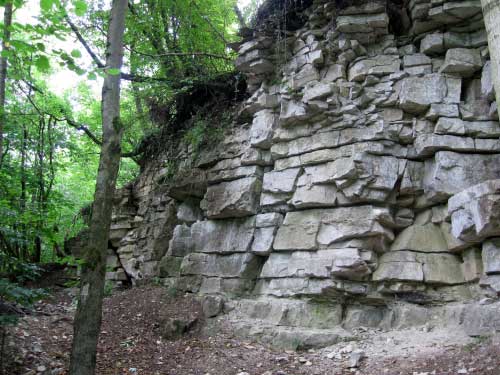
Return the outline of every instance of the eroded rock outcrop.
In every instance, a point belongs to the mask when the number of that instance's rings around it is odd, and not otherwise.
[[[463,318],[483,311],[478,301],[484,298],[498,299],[500,290],[500,132],[480,3],[476,1],[410,1],[408,7],[377,1],[345,8],[331,1],[317,0],[297,10],[305,22],[292,30],[274,29],[264,22],[240,46],[236,67],[248,77],[250,98],[238,108],[238,117],[216,149],[204,151],[193,161],[188,148],[180,145],[178,154],[186,159],[166,186],[159,183],[166,172],[147,166],[117,207],[127,207],[131,200],[135,209],[116,216],[111,235],[125,269],[135,279],[160,277],[166,285],[187,291],[222,296],[230,317],[261,322],[249,330],[272,343],[291,341],[289,329],[297,328],[309,344],[313,330],[323,330],[317,341],[324,345],[347,333],[338,327],[370,326],[396,328],[422,323],[466,325],[469,332],[474,332],[474,323]],[[493,304],[483,310],[492,317]]]

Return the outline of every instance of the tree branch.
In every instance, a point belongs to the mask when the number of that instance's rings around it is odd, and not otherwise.
[[[223,55],[205,52],[173,52],[158,54],[150,54],[138,51],[132,48],[126,47],[126,49],[138,55],[144,56],[152,58],[156,58],[173,56],[186,56],[190,57],[197,56],[215,58],[219,59],[223,59],[227,61],[234,61],[230,57]]]
[[[68,24],[80,42],[92,59],[96,65],[100,68],[105,68],[105,65],[93,51],[90,46],[87,42],[83,37],[78,28],[71,20],[67,14],[65,14],[65,19]]]
[[[197,10],[201,17],[212,29],[217,35],[224,43],[226,46],[229,42],[226,39],[223,34],[221,34],[219,30],[211,23],[208,17],[202,14],[201,10],[197,4],[195,0],[193,0],[191,3]]]

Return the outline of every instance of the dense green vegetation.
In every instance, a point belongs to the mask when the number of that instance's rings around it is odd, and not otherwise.
[[[10,27],[11,37],[1,54],[8,62],[0,176],[0,253],[25,261],[34,262],[54,261],[64,256],[63,240],[80,230],[83,224],[78,212],[92,202],[99,156],[101,133],[101,105],[98,92],[104,71],[104,54],[109,7],[103,0],[81,1],[40,0],[32,1],[15,0],[12,4],[14,17]],[[122,78],[121,120],[125,127],[122,148],[124,153],[133,154],[144,136],[156,132],[176,112],[170,104],[176,94],[190,90],[193,85],[233,69],[231,52],[226,45],[236,39],[237,19],[234,10],[235,0],[186,1],[170,0],[137,0],[129,3],[125,36],[125,63]],[[122,158],[118,185],[130,181],[139,171],[138,156]],[[58,77],[73,77],[76,84],[65,91],[56,90]],[[40,14],[33,20],[15,15],[32,13],[39,1]],[[0,4],[5,7],[8,1],[4,0]]]
[[[130,0],[127,7],[123,0],[0,0],[3,17],[0,29],[2,45],[0,61],[0,342],[4,342],[6,325],[15,324],[21,307],[28,306],[43,295],[41,291],[27,287],[26,282],[39,276],[39,268],[33,264],[73,261],[71,255],[65,253],[64,242],[89,223],[88,214],[94,200],[90,232],[103,241],[89,241],[86,258],[79,263],[82,267],[82,284],[92,282],[94,292],[88,307],[80,299],[75,326],[76,342],[91,342],[95,339],[77,328],[91,325],[100,326],[98,319],[104,274],[106,234],[100,237],[97,232],[105,232],[110,220],[110,193],[99,194],[99,186],[114,186],[113,171],[106,182],[97,174],[103,168],[102,159],[110,139],[121,143],[121,159],[117,153],[107,156],[120,158],[117,186],[121,186],[137,176],[144,153],[144,140],[169,132],[168,124],[180,116],[176,98],[183,95],[188,97],[194,88],[232,71],[234,54],[227,45],[237,40],[238,27],[249,20],[251,12],[260,1],[254,0],[239,13],[234,0]],[[219,137],[222,133],[208,129],[205,121],[201,117],[192,123],[192,129],[184,129],[183,138],[196,149],[205,141]],[[113,37],[123,41],[124,62],[114,65],[110,39],[114,25],[110,14],[120,5],[122,21],[125,16],[125,30]],[[94,346],[85,344],[79,348],[73,347],[72,374],[92,374]],[[118,92],[113,111],[118,113],[111,124],[105,115],[112,107],[109,93],[114,90]],[[99,93],[101,87],[108,87],[108,103],[104,102],[106,89]],[[121,82],[121,94],[117,84],[112,84],[114,76]],[[101,244],[94,249],[89,242]],[[117,169],[108,163],[109,171]],[[120,149],[117,142],[111,149]]]

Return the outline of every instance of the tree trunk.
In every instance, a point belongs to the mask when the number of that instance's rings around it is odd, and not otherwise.
[[[120,75],[113,75],[107,74],[104,81],[102,92],[102,116],[103,138],[93,206],[92,216],[89,231],[89,239],[82,268],[80,295],[74,325],[74,335],[71,356],[70,375],[91,375],[95,373],[96,352],[102,317],[102,303],[105,278],[106,254],[109,236],[113,198],[120,161],[120,144],[123,131],[119,117],[120,91]],[[106,63],[106,68],[121,69],[123,58],[123,38],[128,0],[113,0],[107,40]]]
[[[491,61],[492,76],[494,89],[495,89],[497,106],[500,106],[500,0],[481,0],[481,5],[482,5],[484,21],[487,33],[489,50]]]
[[[0,56],[0,156],[4,155],[3,154],[3,138],[5,119],[5,102],[6,90],[7,68],[7,57]],[[2,44],[2,52],[9,49],[10,37],[10,29],[12,21],[12,15],[13,7],[12,2],[7,2],[4,7],[4,22]]]

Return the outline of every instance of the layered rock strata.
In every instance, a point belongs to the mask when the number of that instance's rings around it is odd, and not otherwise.
[[[300,13],[305,23],[295,31],[263,26],[240,45],[236,67],[248,77],[250,97],[238,110],[238,118],[216,149],[205,150],[192,162],[188,147],[180,147],[179,154],[185,157],[176,176],[163,184],[169,170],[150,167],[119,197],[111,237],[125,271],[135,281],[156,276],[172,288],[222,298],[229,316],[240,322],[261,322],[241,326],[271,342],[292,347],[299,336],[304,347],[332,342],[349,333],[343,330],[361,326],[395,328],[424,324],[456,324],[475,335],[500,330],[499,308],[500,282],[500,127],[494,95],[486,36],[479,1],[410,1],[406,9],[391,3],[372,2],[342,9],[329,1],[317,0]]]

